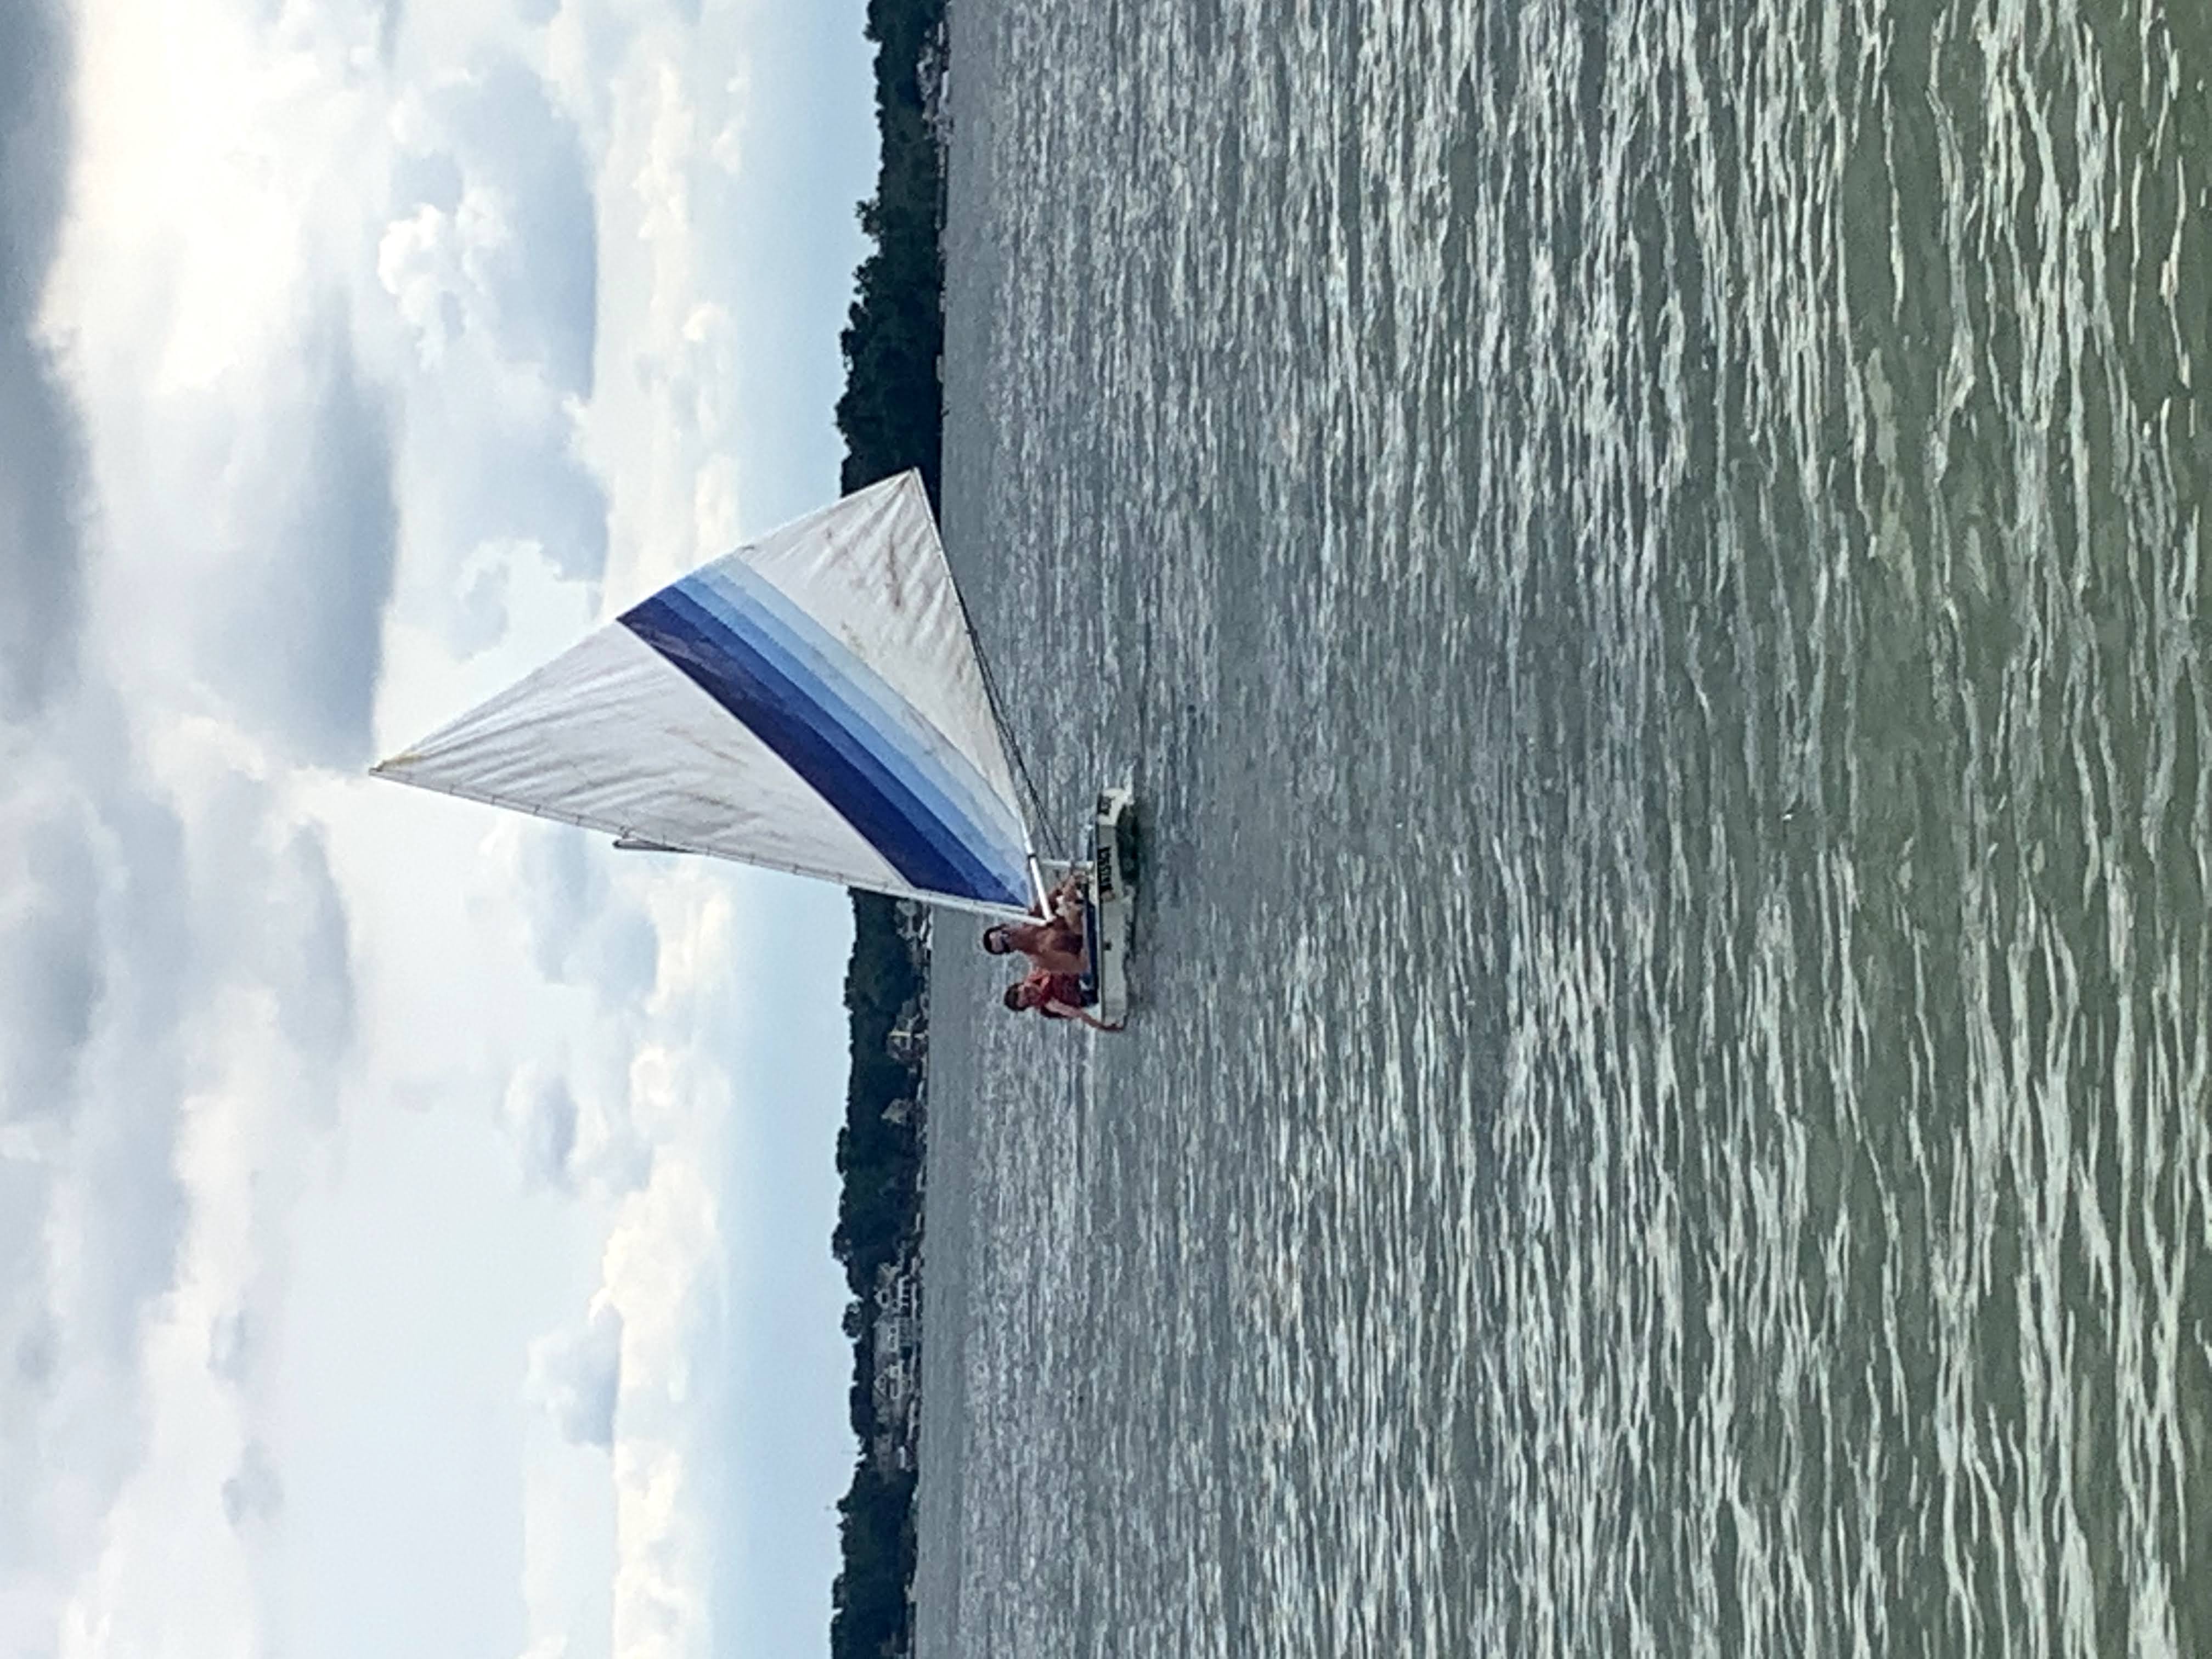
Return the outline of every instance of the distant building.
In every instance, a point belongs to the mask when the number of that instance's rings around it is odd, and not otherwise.
[[[898,930],[919,964],[925,962],[932,943],[933,924],[932,911],[928,906],[915,901],[902,899],[895,902],[894,908]]]
[[[926,1069],[928,1030],[927,973],[933,931],[931,911],[928,906],[910,901],[899,901],[895,907],[897,930],[916,970],[921,990],[902,1006],[886,1040],[890,1057],[920,1073]]]
[[[911,1251],[878,1270],[875,1291],[872,1341],[872,1398],[878,1430],[869,1450],[872,1462],[906,1472],[915,1468],[918,1458],[920,1416],[921,1308],[921,1264],[918,1254]]]

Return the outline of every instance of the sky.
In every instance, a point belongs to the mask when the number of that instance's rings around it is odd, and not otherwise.
[[[842,1279],[828,1252],[845,1071],[843,895],[787,878],[611,848],[576,832],[371,781],[362,769],[517,677],[666,579],[836,495],[838,347],[876,155],[860,0],[9,0],[0,17],[0,1643],[9,1655],[647,1656],[826,1651],[836,1498],[851,1473]]]

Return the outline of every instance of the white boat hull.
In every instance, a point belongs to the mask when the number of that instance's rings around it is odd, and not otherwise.
[[[1129,787],[1116,785],[1100,793],[1094,813],[1091,854],[1085,884],[1086,929],[1094,994],[1093,1013],[1101,1022],[1118,1029],[1126,1024],[1129,1007],[1127,963],[1133,940],[1135,894],[1127,841],[1133,820],[1133,794]]]

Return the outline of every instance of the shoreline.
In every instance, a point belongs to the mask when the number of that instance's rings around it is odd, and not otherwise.
[[[845,985],[852,1042],[846,1124],[838,1135],[839,1219],[830,1243],[849,1286],[843,1327],[854,1348],[848,1408],[858,1453],[852,1483],[838,1505],[842,1565],[831,1588],[830,1651],[836,1658],[896,1659],[913,1651],[922,1358],[930,912],[918,903],[854,891],[854,943]],[[854,299],[840,342],[848,372],[836,419],[848,447],[840,485],[848,493],[910,468],[920,470],[933,508],[939,507],[942,433],[943,230],[951,127],[945,96],[949,38],[945,0],[868,0],[866,36],[878,43],[875,71],[881,156],[876,191],[857,211],[874,249],[854,272]]]

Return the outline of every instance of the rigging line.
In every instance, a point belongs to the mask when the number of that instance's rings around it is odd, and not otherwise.
[[[1039,832],[1056,861],[1066,863],[1060,842],[1047,829],[1051,822],[1028,765],[1021,744],[1005,713],[996,675],[969,617],[969,622],[970,639],[994,720],[1036,819]],[[963,617],[967,617],[965,599],[961,598]]]
[[[981,675],[994,720],[1033,814],[1038,834],[1047,843],[1047,849],[1058,862],[1066,863],[1063,846],[1048,828],[1050,822],[1018,738],[1007,718],[997,677],[969,611],[965,595],[957,579],[950,585],[968,632],[970,647]],[[941,538],[939,552],[944,556]]]
[[[967,631],[969,645],[980,672],[993,718],[1033,814],[1040,836],[1057,863],[1068,864],[1062,842],[1046,828],[1051,822],[1030,772],[1021,744],[1006,716],[998,679],[973,618],[965,593],[951,567],[933,501],[927,517],[939,557],[951,580],[950,586]],[[928,503],[928,489],[918,469],[909,470]]]

